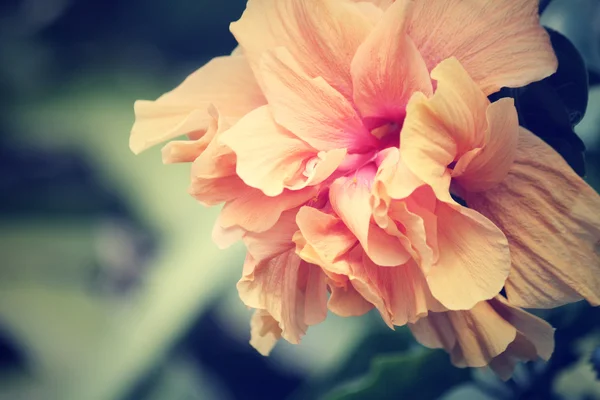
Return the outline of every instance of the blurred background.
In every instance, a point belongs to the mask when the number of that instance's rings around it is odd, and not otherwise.
[[[133,119],[133,102],[137,99],[155,99],[214,56],[229,54],[236,44],[227,27],[243,13],[245,0],[148,1],[4,0],[0,6],[0,194],[0,399],[75,399],[80,400],[247,399],[478,398],[600,399],[600,382],[595,380],[594,361],[600,365],[600,314],[583,303],[543,314],[558,328],[556,353],[550,364],[535,363],[520,367],[514,379],[505,385],[486,372],[452,368],[443,352],[427,351],[416,345],[404,329],[389,331],[376,315],[347,319],[328,317],[325,323],[311,328],[300,346],[279,343],[269,358],[262,357],[248,345],[250,313],[239,300],[235,289],[244,256],[241,246],[222,252],[211,242],[211,229],[218,209],[205,209],[188,196],[189,165],[162,165],[158,147],[135,157],[128,149],[128,138]],[[543,23],[568,37],[583,58],[590,73],[590,93],[586,116],[574,129],[586,145],[586,178],[598,191],[600,179],[600,0],[553,0],[543,14]]]

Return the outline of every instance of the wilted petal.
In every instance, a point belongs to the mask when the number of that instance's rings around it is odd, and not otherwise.
[[[545,321],[511,305],[499,295],[489,301],[478,303],[473,309],[466,311],[450,311],[442,313],[432,313],[409,326],[415,337],[422,344],[431,348],[443,348],[450,353],[453,364],[459,367],[481,367],[488,366],[504,380],[510,378],[517,363],[521,361],[534,361],[540,357],[547,360],[553,352],[554,344],[554,329]]]
[[[363,118],[374,120],[380,119],[395,121],[400,124],[404,119],[406,105],[411,95],[416,91],[422,92],[428,96],[432,94],[432,86],[427,67],[415,45],[405,31],[406,3],[399,1],[388,8],[379,22],[359,48],[352,62],[352,73],[354,93],[354,102],[360,111]]]
[[[470,207],[487,216],[506,234],[510,246],[512,269],[506,284],[506,292],[511,303],[521,307],[550,308],[585,298],[593,305],[600,305],[600,204],[600,196],[569,167],[562,157],[540,139],[521,128],[515,161],[505,180],[498,186],[486,192],[468,194],[466,199]]]
[[[538,11],[538,1],[526,0],[509,1],[487,0],[466,1],[460,0],[426,1],[397,0],[401,2],[413,4],[408,30],[410,36],[423,56],[430,70],[443,60],[450,57],[456,57],[486,94],[492,93],[503,87],[520,87],[547,77],[556,71],[557,62],[547,34],[539,22]]]
[[[130,148],[134,153],[138,153],[154,145],[181,135],[193,133],[197,136],[207,130],[212,120],[208,110],[210,105],[214,105],[222,116],[233,122],[252,110],[267,103],[244,56],[226,56],[215,58],[187,78],[175,89],[161,96],[155,101],[137,101],[134,105],[136,120],[132,128],[130,139]]]
[[[439,314],[433,313],[409,326],[418,341],[426,346],[436,348],[442,347],[450,353],[453,364],[460,367],[482,367],[488,365],[490,361],[504,352],[517,336],[516,328],[499,316],[487,302],[480,302],[470,310],[464,311],[451,311]]]

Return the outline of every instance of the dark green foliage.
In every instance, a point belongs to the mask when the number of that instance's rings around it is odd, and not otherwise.
[[[443,350],[430,350],[422,348],[400,354],[381,356],[373,360],[370,373],[361,379],[341,387],[324,397],[325,400],[394,399],[417,399],[425,400],[437,398],[454,386],[468,380],[470,376],[470,370],[451,367],[448,355]]]
[[[588,100],[588,79],[587,70],[584,61],[577,50],[567,38],[553,30],[547,29],[558,59],[558,69],[556,73],[541,81],[532,83],[524,87],[515,89],[505,88],[490,97],[492,101],[505,97],[511,97],[515,99],[515,103],[519,116],[519,124],[533,132],[556,150],[580,176],[585,176],[584,144],[574,131],[574,127],[580,122],[586,111]]]

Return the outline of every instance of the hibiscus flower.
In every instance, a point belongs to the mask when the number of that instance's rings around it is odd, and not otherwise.
[[[552,149],[521,127],[511,98],[490,103],[487,96],[504,87],[519,87],[551,75],[556,69],[556,59],[545,30],[539,25],[536,0],[364,1],[336,0],[250,0],[242,17],[230,27],[239,45],[232,55],[213,59],[172,91],[153,101],[137,101],[130,145],[134,153],[185,134],[189,139],[169,142],[163,150],[163,162],[192,162],[190,193],[204,205],[224,204],[212,235],[222,248],[241,238],[248,249],[238,290],[245,305],[257,310],[252,319],[252,345],[266,355],[280,337],[297,344],[309,326],[324,321],[328,310],[343,316],[357,316],[375,307],[389,326],[409,324],[422,344],[447,349],[458,366],[491,366],[505,377],[516,360],[550,356],[553,329],[544,325],[543,345],[534,333],[543,323],[515,307],[551,307],[584,298],[599,305],[600,269],[600,198]],[[503,335],[485,336],[492,326],[502,326]],[[456,201],[456,195],[467,201],[465,206]],[[498,294],[505,287],[508,300]]]

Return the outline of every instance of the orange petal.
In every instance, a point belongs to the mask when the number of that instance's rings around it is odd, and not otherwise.
[[[233,122],[248,112],[266,103],[261,91],[257,84],[245,58],[241,56],[216,57],[187,78],[175,89],[161,96],[155,101],[137,101],[134,106],[136,119],[131,131],[130,148],[136,154],[150,147],[167,140],[186,134],[195,133],[197,137],[208,129],[212,119],[208,111],[210,104],[214,105],[224,117]]]
[[[460,367],[482,367],[487,365],[504,380],[510,378],[518,361],[532,361],[540,357],[547,360],[552,353],[554,346],[554,329],[545,321],[511,305],[499,295],[490,301],[478,303],[473,309],[466,311],[450,311],[442,313],[433,313],[409,326],[415,337],[422,344],[431,348],[443,348],[450,353],[453,364]]]
[[[394,266],[404,264],[411,256],[402,243],[403,235],[394,236],[387,233],[375,223],[371,223],[370,191],[368,178],[359,177],[353,179],[345,177],[336,179],[331,185],[329,194],[331,205],[336,213],[354,234],[360,242],[365,251],[372,260],[379,265],[386,266]]]
[[[488,190],[500,183],[506,176],[514,160],[519,133],[519,122],[513,99],[504,98],[490,105],[487,110],[487,126],[485,143],[482,149],[471,158],[463,156],[457,163],[453,171],[453,176],[463,189],[470,191],[481,191]]]
[[[478,302],[492,298],[502,289],[510,270],[510,255],[507,240],[502,231],[486,218],[473,210],[439,202],[436,210],[439,253],[439,259],[426,274],[430,289],[434,297],[449,309],[454,310],[470,309]]]
[[[512,261],[512,269],[506,284],[506,292],[511,303],[519,307],[546,308],[554,307],[584,298],[593,305],[600,305],[600,204],[600,196],[571,169],[559,154],[530,132],[521,128],[515,161],[505,180],[498,186],[486,192],[468,194],[466,199],[469,206],[490,218],[508,237]]]
[[[274,117],[278,123],[318,150],[329,150],[343,148],[356,152],[364,152],[367,148],[377,146],[377,141],[364,126],[352,103],[320,77],[312,78],[305,74],[297,62],[286,48],[278,48],[264,54],[260,69],[264,90]]]
[[[216,134],[216,140],[212,140],[205,150],[195,159],[192,165],[191,178],[191,183],[188,190],[190,194],[203,204],[209,206],[232,200],[251,190],[257,190],[248,187],[235,173],[235,166],[236,162],[235,155],[230,149],[219,142],[218,138],[220,134]]]
[[[303,262],[292,249],[268,260],[258,263],[249,275],[245,275],[238,283],[237,287],[242,301],[249,307],[266,310],[279,324],[282,337],[292,343],[298,343],[307,330],[308,326],[322,321],[326,315],[326,298],[327,285],[320,268]]]
[[[462,0],[434,1],[424,1],[398,0],[402,2],[414,4],[408,25],[409,36],[413,39],[430,70],[443,60],[455,56],[487,95],[496,91],[503,87],[520,87],[547,77],[556,71],[557,62],[547,34],[538,21],[538,1],[524,0],[510,1],[482,0],[466,2]]]
[[[388,7],[394,3],[394,0],[351,0],[358,3],[370,3],[382,9],[382,10],[386,10]]]
[[[319,188],[315,186],[311,186],[301,190],[295,191],[286,190],[281,195],[274,197],[265,196],[260,190],[250,188],[250,190],[241,193],[238,197],[226,202],[221,212],[220,216],[222,227],[227,228],[234,226],[238,226],[248,231],[257,232],[263,232],[274,226],[284,211],[298,207],[315,197],[318,192]]]
[[[236,153],[236,173],[247,185],[262,190],[267,196],[276,196],[280,194],[287,188],[297,190],[307,186],[317,184],[328,178],[342,162],[346,154],[345,150],[341,149],[328,152],[319,152],[289,132],[277,125],[273,120],[269,108],[265,106],[256,109],[245,116],[235,125],[218,137],[220,141]]]
[[[354,288],[349,279],[346,278],[346,284],[342,286],[334,285],[330,285],[331,294],[328,303],[328,309],[335,314],[343,317],[360,316],[365,314],[373,308],[373,304],[369,302]]]
[[[432,94],[432,86],[427,67],[416,47],[405,31],[405,24],[407,3],[399,2],[395,3],[387,9],[379,22],[359,48],[353,59],[351,68],[354,92],[354,101],[363,118],[392,120],[401,124],[406,113],[405,108],[411,95],[416,91],[422,92],[428,96]]]
[[[401,133],[401,143],[400,147],[402,159],[417,176],[432,187],[440,199],[449,201],[448,186],[450,181],[448,165],[470,150],[482,146],[486,129],[486,110],[489,104],[487,97],[482,93],[456,59],[450,58],[439,64],[431,73],[432,78],[437,79],[437,88],[435,93],[429,100],[421,93],[415,94],[408,104],[406,118]]]
[[[318,256],[322,263],[333,263],[353,247],[357,242],[356,238],[340,219],[311,207],[303,206],[296,215],[296,222],[304,240]],[[299,253],[302,258],[302,252],[303,248],[301,248]]]
[[[352,95],[350,69],[350,62],[358,47],[372,28],[372,19],[362,13],[355,4],[333,0],[249,0],[240,20],[230,25],[230,30],[242,47],[252,66],[258,71],[260,59],[265,51],[281,46],[286,47],[300,64],[303,70],[312,78],[321,77],[350,100]]]
[[[164,146],[162,150],[162,155],[163,163],[167,164],[187,162],[192,162],[203,153],[216,135],[224,130],[228,125],[222,116],[220,116],[217,110],[211,105],[207,111],[211,118],[205,133],[201,135],[198,139],[194,140],[171,141]]]
[[[544,320],[510,304],[504,297],[499,295],[489,302],[496,312],[515,327],[520,333],[526,337],[528,341],[532,343],[535,348],[537,355],[546,361],[549,360],[554,350],[554,328]]]
[[[428,314],[429,310],[443,311],[444,307],[432,296],[422,272],[414,261],[410,261],[405,264],[390,268],[384,268],[375,264],[366,257],[352,264],[352,272],[351,281],[358,292],[366,299],[377,307],[385,321],[390,325],[400,326],[410,322],[415,322],[420,318]]]
[[[244,243],[248,252],[256,262],[261,262],[276,256],[295,247],[294,243],[292,240],[294,233],[299,230],[296,221],[296,215],[298,212],[298,207],[284,212],[283,212],[273,227],[266,231],[261,233],[253,232],[246,233],[243,238]]]
[[[411,197],[403,201],[393,201],[388,213],[390,219],[402,225],[405,234],[414,252],[413,256],[419,263],[424,272],[428,273],[432,265],[436,263],[439,257],[438,234],[438,216],[434,213],[435,205],[435,196],[429,187],[423,186],[413,193]],[[434,200],[434,206],[429,209],[427,202],[430,198]]]
[[[453,364],[459,367],[482,367],[488,365],[490,361],[504,352],[517,336],[517,329],[499,316],[487,302],[480,302],[469,311],[453,311],[439,314],[433,313],[409,326],[418,341],[426,346],[436,348],[444,347],[450,354]]]
[[[259,310],[261,309],[255,311],[250,321],[251,329],[251,336],[250,343],[258,352],[264,356],[268,356],[278,340],[281,338],[281,329],[275,319],[265,310]]]

